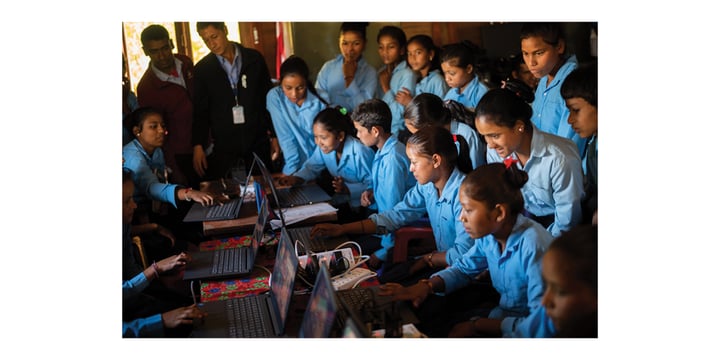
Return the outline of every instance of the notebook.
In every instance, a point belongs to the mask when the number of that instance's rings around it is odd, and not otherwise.
[[[262,240],[265,228],[269,220],[269,209],[268,204],[265,200],[261,206],[261,210],[258,215],[251,241],[251,247],[243,247],[196,252],[191,253],[192,261],[187,264],[184,273],[184,280],[209,279],[218,279],[245,275],[251,272],[253,268],[260,241]]]
[[[211,221],[237,219],[238,217],[245,198],[250,180],[255,161],[253,161],[245,179],[243,190],[238,198],[233,198],[221,205],[217,204],[206,206],[196,202],[193,204],[183,220],[185,222],[192,222]]]
[[[283,335],[289,311],[290,305],[298,263],[294,250],[286,232],[281,230],[281,235],[277,249],[277,254],[270,281],[270,292],[255,296],[249,296],[227,300],[207,302],[198,305],[208,314],[202,321],[195,325],[191,336],[200,338],[241,337],[277,337]]]
[[[338,310],[338,305],[334,294],[334,290],[327,267],[322,265],[314,285],[301,325],[299,333],[299,338],[327,338],[335,325],[336,318],[336,314]]]
[[[273,179],[268,169],[257,154],[253,153],[257,165],[260,169],[263,179],[267,186],[274,195],[274,200],[276,199],[275,207],[280,209],[290,207],[330,201],[332,198],[321,187],[316,184],[308,184],[287,188],[277,189],[274,185]]]

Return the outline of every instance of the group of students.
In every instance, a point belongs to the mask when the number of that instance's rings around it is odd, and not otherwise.
[[[521,30],[520,43],[524,64],[538,83],[531,103],[511,86],[491,89],[476,76],[474,53],[463,43],[437,47],[428,35],[416,35],[407,40],[401,28],[385,25],[376,37],[383,66],[378,70],[364,60],[367,23],[342,23],[339,40],[341,54],[323,65],[314,84],[304,59],[293,55],[281,64],[279,84],[273,88],[260,54],[228,40],[224,23],[198,23],[198,31],[212,53],[198,62],[184,95],[192,106],[188,132],[192,134],[190,159],[197,179],[224,177],[231,167],[254,153],[282,164],[280,184],[290,186],[314,180],[332,194],[332,203],[339,208],[339,223],[314,225],[310,236],[366,235],[359,242],[370,258],[368,265],[378,271],[383,294],[414,302],[421,319],[421,330],[432,336],[517,336],[522,337],[597,336],[597,226],[597,188],[597,66],[579,66],[574,56],[567,56],[560,23],[527,23]],[[163,121],[168,109],[141,108],[131,114],[133,140],[123,147],[124,166],[134,175],[136,201],[149,199],[177,206],[181,199],[211,205],[215,200],[209,194],[192,189],[191,181],[179,186],[169,182],[163,144],[167,128]],[[435,249],[398,264],[391,263],[395,230],[424,219],[430,222],[435,241]],[[181,56],[171,54],[172,42],[154,24],[147,29],[162,34],[142,43],[151,60],[149,72],[158,73],[161,61],[149,48],[164,50],[167,68],[187,69]],[[183,322],[197,315],[194,309],[186,309]],[[167,80],[157,87],[179,87],[178,83]],[[144,101],[138,85],[139,103]]]

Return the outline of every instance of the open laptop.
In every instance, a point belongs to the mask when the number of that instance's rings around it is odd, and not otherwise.
[[[245,297],[219,301],[206,302],[197,305],[208,314],[200,323],[195,325],[191,337],[214,337],[277,337],[284,334],[298,265],[298,261],[289,238],[285,232],[281,230],[281,236],[278,244],[275,262],[270,280],[270,292],[255,296],[251,295]]]
[[[195,252],[191,253],[192,261],[187,264],[184,273],[184,280],[209,279],[218,279],[241,276],[250,273],[253,269],[260,242],[263,237],[264,231],[270,217],[268,203],[263,200],[258,216],[252,236],[250,247],[242,247]]]
[[[268,169],[257,154],[253,153],[254,157],[254,161],[260,169],[263,179],[266,184],[276,196],[277,202],[274,206],[281,209],[289,207],[298,206],[330,201],[333,198],[325,192],[321,187],[316,184],[305,184],[288,188],[276,189],[274,185],[273,179]]]
[[[418,324],[419,320],[412,309],[409,301],[393,301],[391,296],[381,296],[378,294],[379,286],[373,286],[371,287],[360,287],[349,289],[336,291],[336,296],[345,314],[344,318],[352,318],[360,324],[372,324],[377,327],[371,330],[383,329],[392,322],[400,325],[407,324]]]
[[[335,298],[334,290],[327,266],[321,265],[320,270],[314,285],[301,325],[299,333],[299,338],[328,338],[336,323],[336,314],[338,311],[338,304]]]
[[[255,161],[253,161],[245,179],[243,190],[238,198],[233,198],[222,204],[215,204],[208,206],[204,206],[198,202],[193,203],[183,220],[185,222],[199,222],[206,221],[229,220],[238,218],[242,206],[247,192],[253,168],[255,165]]]

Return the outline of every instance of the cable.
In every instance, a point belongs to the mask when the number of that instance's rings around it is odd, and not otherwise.
[[[372,271],[371,272],[357,280],[353,285],[351,288],[356,288],[361,282],[373,277],[377,276],[377,273]]]

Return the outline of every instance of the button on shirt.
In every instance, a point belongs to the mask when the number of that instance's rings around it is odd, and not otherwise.
[[[492,310],[488,317],[494,319],[503,319],[501,326],[504,334],[512,332],[518,324],[533,311],[539,307],[544,290],[541,274],[541,265],[542,257],[553,238],[549,232],[538,223],[519,214],[508,239],[504,250],[500,252],[499,244],[492,234],[476,239],[465,255],[451,266],[433,275],[443,278],[446,293],[451,293],[469,284],[472,279],[486,269],[489,270],[493,286],[500,295],[499,305]]]
[[[427,213],[429,218],[435,239],[437,250],[441,252],[445,251],[447,264],[451,264],[463,255],[472,245],[473,241],[467,233],[459,220],[461,208],[458,196],[459,187],[465,175],[456,168],[452,172],[443,189],[440,197],[433,183],[429,182],[423,185],[417,184],[406,193],[402,201],[389,211],[370,215],[370,219],[379,227],[383,227],[388,231],[394,231],[403,226],[419,219]]]

